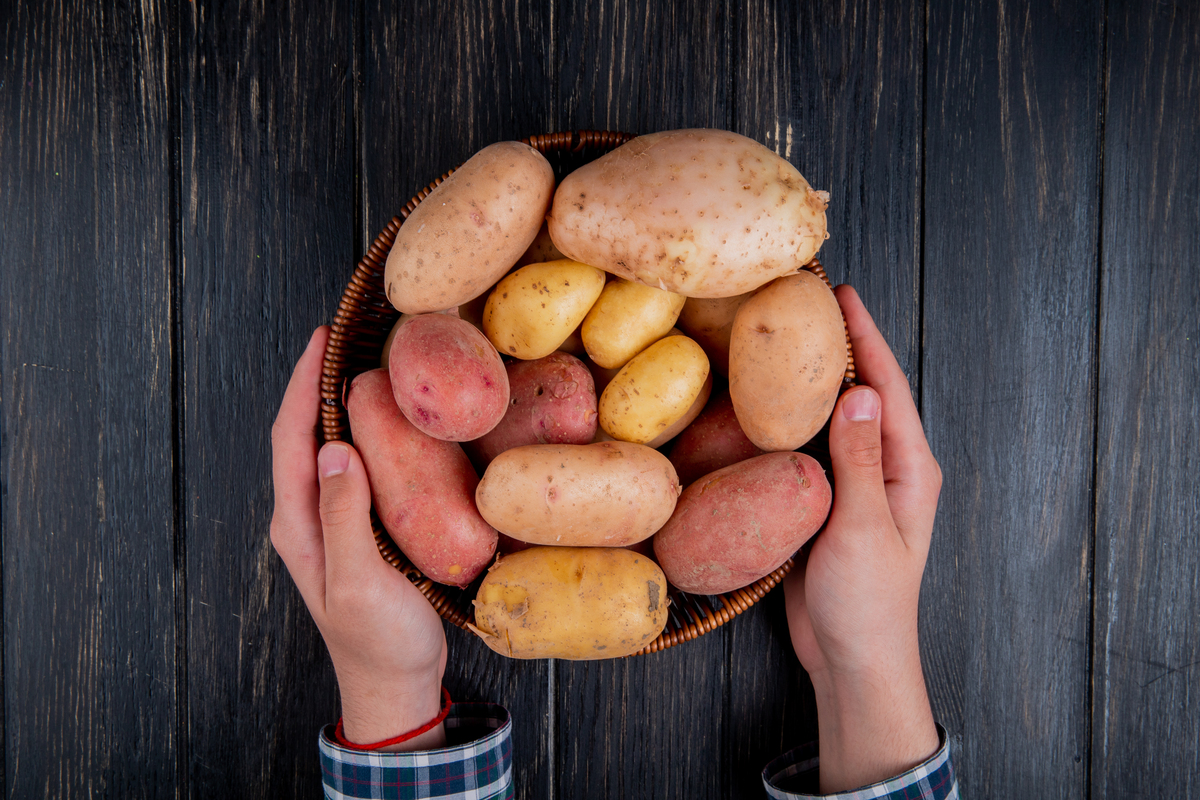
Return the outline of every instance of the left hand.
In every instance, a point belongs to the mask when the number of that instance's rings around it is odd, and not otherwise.
[[[352,743],[373,743],[415,730],[438,715],[441,705],[441,686],[447,658],[447,645],[440,617],[412,583],[380,557],[370,525],[371,493],[364,467],[356,451],[346,443],[332,442],[319,449],[315,430],[320,399],[320,372],[329,329],[321,326],[314,333],[291,378],[272,430],[275,505],[270,540],[286,565],[326,643],[336,671],[342,701],[344,734]],[[387,750],[435,749],[445,743],[444,726],[440,726]]]

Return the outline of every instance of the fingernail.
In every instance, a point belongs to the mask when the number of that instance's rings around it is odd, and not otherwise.
[[[860,390],[849,394],[842,403],[844,417],[850,421],[866,421],[875,419],[879,411],[879,400],[875,392],[868,390]]]
[[[318,458],[318,464],[321,476],[325,478],[338,475],[346,471],[349,461],[349,455],[346,446],[331,444],[324,447],[320,452]]]

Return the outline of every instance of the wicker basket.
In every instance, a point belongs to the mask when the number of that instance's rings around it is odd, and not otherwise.
[[[422,200],[454,171],[449,171],[418,192],[378,236],[356,268],[339,302],[323,362],[321,421],[325,441],[349,439],[347,415],[342,401],[344,389],[352,377],[378,366],[384,340],[399,315],[386,298],[383,285],[385,262],[400,226]],[[669,587],[670,614],[665,630],[637,655],[655,652],[690,640],[716,629],[763,598],[790,570],[794,562],[790,558],[780,568],[745,588],[715,596],[691,595]],[[372,512],[373,531],[382,557],[416,584],[441,616],[461,628],[473,619],[473,601],[479,580],[464,590],[432,582],[407,560]],[[554,167],[557,178],[634,138],[632,134],[616,132],[578,131],[529,137],[523,141],[542,152]],[[847,335],[848,365],[841,389],[854,385],[854,361]],[[827,444],[818,440],[805,447],[820,458],[822,449],[827,453]],[[820,264],[815,260],[805,268],[830,283]]]

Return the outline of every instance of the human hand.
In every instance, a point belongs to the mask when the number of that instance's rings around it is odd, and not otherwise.
[[[329,328],[317,328],[293,373],[272,430],[275,507],[270,529],[272,543],[286,565],[324,639],[336,671],[342,703],[344,737],[355,743],[373,743],[416,729],[437,716],[442,705],[441,686],[447,658],[447,646],[441,619],[416,587],[380,557],[370,525],[371,494],[364,467],[355,449],[344,443],[331,442],[319,449],[315,429],[320,399],[319,379]],[[386,750],[414,750],[436,748],[445,743],[444,727],[440,724],[428,732]]]
[[[938,749],[938,736],[928,701],[918,647],[918,600],[941,484],[941,472],[927,444],[907,379],[855,291],[845,284],[834,290],[846,319],[861,385],[844,393],[834,410],[830,426],[830,449],[835,485],[833,506],[825,529],[814,539],[805,561],[800,561],[784,581],[790,633],[797,655],[812,679],[818,702],[821,793],[855,789],[899,774],[929,758]]]

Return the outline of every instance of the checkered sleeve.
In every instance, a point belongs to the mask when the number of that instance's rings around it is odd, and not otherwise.
[[[511,722],[508,712],[501,706],[488,703],[454,703],[445,721],[447,741],[455,744],[436,750],[399,753],[354,751],[339,746],[333,738],[333,725],[321,729],[319,747],[325,797],[337,800],[367,798],[383,800],[510,800],[513,796],[511,737]]]
[[[829,800],[959,800],[958,786],[950,758],[947,732],[938,724],[939,748],[930,759],[899,776],[851,791],[827,795],[817,795],[819,761],[816,742],[795,749],[772,761],[764,768],[762,778],[767,795],[774,800],[808,800],[818,798]]]

